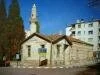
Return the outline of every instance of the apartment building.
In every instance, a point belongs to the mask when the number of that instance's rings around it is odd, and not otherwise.
[[[94,45],[93,49],[95,53],[96,51],[96,55],[99,59],[100,55],[99,56],[100,52],[100,20],[95,20],[86,22],[82,20],[77,20],[76,23],[69,25],[66,29],[66,36],[68,32],[69,33],[71,33],[70,36],[74,37],[81,40],[86,42],[89,43],[93,44]],[[70,28],[69,32],[68,31],[69,27]]]

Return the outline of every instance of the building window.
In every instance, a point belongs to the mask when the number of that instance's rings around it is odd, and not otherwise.
[[[99,49],[100,48],[100,44],[98,44]]]
[[[99,20],[98,27],[100,27],[100,22]]]
[[[75,24],[72,24],[72,28],[75,28]]]
[[[89,35],[93,34],[93,30],[89,31],[88,32]]]
[[[100,27],[100,24],[97,26]]]
[[[81,24],[78,24],[78,28],[81,28]]]
[[[27,46],[28,50],[28,57],[32,56],[31,55],[31,46],[29,45]]]
[[[88,42],[92,42],[93,40],[93,38],[88,38]]]
[[[77,35],[81,35],[81,31],[78,31]]]
[[[85,23],[84,26],[85,28]]]
[[[100,33],[100,29],[99,27],[99,31]]]
[[[60,46],[62,46],[58,44],[57,47],[57,58],[60,54]]]
[[[100,36],[98,36],[98,40],[100,41]]]
[[[85,35],[85,30],[84,33]]]
[[[93,27],[93,23],[89,23],[91,24],[88,24],[88,27]]]
[[[75,36],[75,31],[72,31],[72,36]]]

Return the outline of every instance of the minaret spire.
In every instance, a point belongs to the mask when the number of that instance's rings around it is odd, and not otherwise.
[[[37,15],[36,6],[37,5],[33,4],[31,12],[30,20],[29,21],[30,25],[30,29],[25,31],[26,33],[26,37],[27,37],[34,33],[39,33],[40,29],[39,31],[40,27],[37,19]]]
[[[36,7],[35,3],[33,6],[34,7]]]
[[[37,19],[36,15],[37,17],[36,10],[36,5],[34,4],[32,8],[31,16],[31,20],[32,20],[36,21],[36,17]],[[32,22],[33,22],[34,21],[32,21]]]
[[[37,30],[37,24],[36,26],[37,18],[37,14],[36,10],[36,6],[35,3],[32,7],[31,15],[30,20],[30,30],[31,34],[36,32]]]

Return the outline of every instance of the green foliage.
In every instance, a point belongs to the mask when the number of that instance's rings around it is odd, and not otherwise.
[[[8,19],[6,13],[5,2],[4,1],[6,0],[0,0],[0,56],[1,58],[5,55],[9,56],[7,57],[10,58],[19,50],[20,50],[20,42],[24,40],[25,36],[24,28],[23,23],[23,21],[20,15],[20,8],[17,0],[12,0],[12,2],[9,8],[8,15]]]
[[[17,0],[12,0],[12,3],[9,8],[9,12],[8,17],[12,18],[15,17],[13,18],[17,17],[16,18],[19,17],[20,17],[20,8]]]
[[[0,20],[3,19],[5,19],[7,15],[6,12],[5,4],[5,0],[0,0]]]
[[[9,8],[8,22],[9,31],[8,29],[8,35],[9,39],[8,37],[10,45],[11,46],[9,46],[11,51],[9,52],[11,52],[10,55],[11,56],[13,56],[19,49],[20,51],[20,42],[24,40],[25,36],[24,28],[23,23],[23,21],[20,15],[20,10],[19,5],[17,0],[12,0],[12,3]]]
[[[5,47],[7,44],[6,40],[7,42],[6,37],[6,28],[5,30],[6,24],[6,18],[7,20],[6,16],[7,18],[5,5],[5,0],[0,0],[0,57],[2,58],[5,53],[7,52],[5,48],[7,47]]]

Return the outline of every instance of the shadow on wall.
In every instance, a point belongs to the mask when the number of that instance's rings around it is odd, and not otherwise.
[[[48,60],[47,59],[40,61],[39,67],[40,66],[47,66],[47,64]]]

